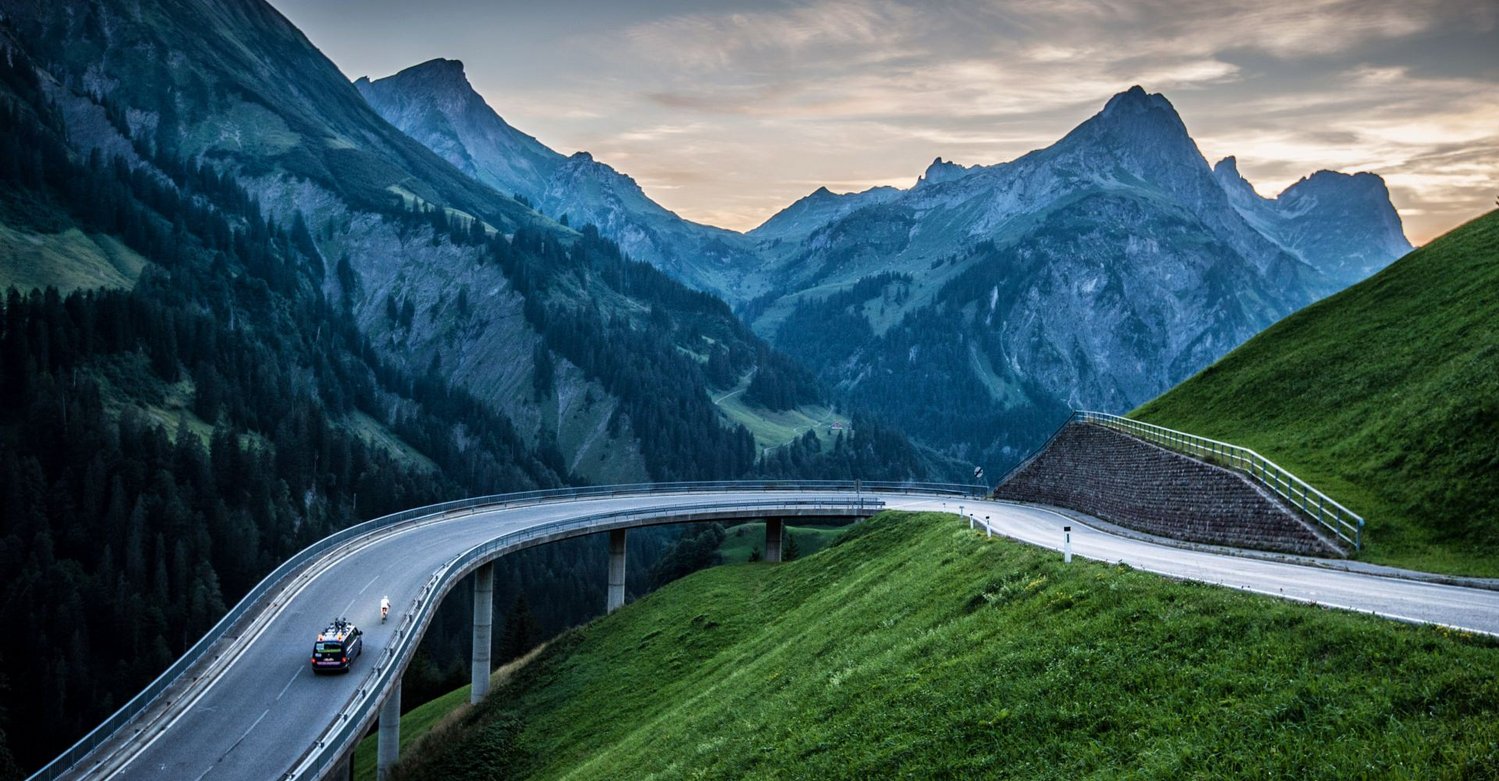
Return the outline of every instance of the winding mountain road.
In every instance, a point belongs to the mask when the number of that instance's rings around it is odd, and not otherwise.
[[[988,519],[995,533],[1059,550],[1063,525],[1072,525],[1073,554],[1168,575],[1410,621],[1440,624],[1499,635],[1499,592],[1413,581],[1172,547],[1106,533],[1042,508],[935,494],[856,493],[851,486],[824,490],[770,490],[741,487],[576,498],[444,514],[379,528],[325,551],[294,576],[284,579],[259,607],[245,615],[162,695],[66,772],[54,766],[36,777],[227,779],[312,778],[331,769],[375,718],[379,703],[409,659],[433,609],[457,578],[499,555],[531,545],[613,529],[695,520],[806,516],[869,516],[882,504],[889,509],[958,511]],[[334,616],[346,616],[365,630],[365,652],[347,676],[313,676],[307,663],[313,635]],[[394,605],[390,622],[380,624],[377,602],[387,594]]]

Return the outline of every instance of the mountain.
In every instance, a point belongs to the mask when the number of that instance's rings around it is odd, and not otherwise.
[[[1411,250],[1382,178],[1370,173],[1346,174],[1323,170],[1296,182],[1274,199],[1262,198],[1238,171],[1235,157],[1226,157],[1212,169],[1235,209],[1259,230],[1289,252],[1345,287],[1361,281]]]
[[[804,240],[812,231],[863,207],[883,203],[895,198],[902,192],[897,188],[885,186],[854,193],[836,194],[823,187],[793,203],[773,216],[748,234],[755,239],[772,242]]]
[[[0,772],[38,766],[138,691],[288,554],[355,520],[455,497],[592,481],[750,477],[794,471],[806,477],[909,477],[926,473],[928,460],[877,421],[858,422],[852,434],[795,430],[788,420],[826,394],[813,377],[753,335],[722,301],[629,258],[590,225],[574,230],[473,179],[387,123],[291,24],[260,0],[141,0],[132,3],[0,1],[0,283],[7,286],[0,311],[0,620],[11,628],[0,640]],[[580,541],[505,562],[498,590],[526,594],[552,629],[585,620],[603,605],[581,572],[598,571],[601,549]],[[410,693],[458,672],[463,620],[439,617],[407,679]],[[782,418],[782,445],[767,456],[744,424]],[[662,555],[665,531],[641,537],[647,557]]]
[[[1499,346],[1499,212],[1490,212],[1406,255],[1371,278],[1288,317],[1132,414],[1149,421],[1249,446],[1309,480],[1368,519],[1364,557],[1409,568],[1499,578],[1499,456],[1499,376],[1494,372]]]
[[[815,381],[748,331],[721,302],[684,287],[601,233],[620,226],[610,215],[639,213],[623,242],[652,241],[680,228],[701,238],[693,263],[710,257],[717,240],[738,235],[685,223],[646,200],[633,183],[583,155],[560,159],[486,112],[492,137],[509,145],[510,171],[549,170],[545,190],[499,191],[464,172],[389,123],[291,24],[263,2],[150,0],[127,12],[107,3],[0,2],[15,42],[48,64],[44,82],[67,122],[69,138],[79,154],[122,155],[128,164],[149,171],[148,158],[201,160],[234,178],[279,226],[302,226],[313,248],[320,288],[334,306],[345,308],[382,357],[415,374],[434,374],[470,392],[511,420],[528,444],[557,452],[565,468],[596,482],[731,476],[752,470],[758,444],[743,424],[756,425],[761,447],[788,443],[794,427],[764,424],[764,418],[795,407],[808,425],[836,420]],[[405,76],[438,91],[466,83],[457,64],[438,61]],[[571,199],[609,204],[596,221],[572,206]],[[713,400],[742,387],[747,392],[719,405]],[[556,221],[534,210],[551,204]]]
[[[1355,188],[1315,176],[1297,191],[1317,194],[1281,202],[1322,203],[1273,232],[1235,206],[1244,199],[1213,173],[1168,99],[1136,87],[1112,97],[1102,110],[1051,146],[999,165],[962,167],[937,158],[912,189],[844,196],[815,193],[747,235],[758,239],[766,260],[747,287],[772,291],[740,309],[758,331],[812,368],[852,403],[862,405],[949,453],[995,468],[1011,463],[1049,431],[1070,406],[1126,411],[1195,372],[1273,322],[1346,284],[1344,270],[1390,261],[1404,250],[1398,241],[1362,241],[1341,252],[1336,240],[1316,240],[1320,226],[1339,220],[1333,191],[1364,193],[1340,214],[1378,222],[1392,208],[1364,183],[1378,178],[1360,174]]]
[[[375,351],[346,308],[331,305],[320,289],[322,267],[305,222],[271,222],[239,183],[198,161],[174,159],[132,144],[132,162],[69,146],[80,135],[53,98],[59,86],[5,28],[0,30],[0,233],[37,250],[43,266],[0,253],[0,283],[10,285],[0,304],[0,568],[0,621],[10,628],[0,639],[6,679],[0,689],[0,775],[13,778],[6,742],[23,768],[35,769],[140,690],[280,561],[311,542],[361,519],[460,496],[557,486],[574,479],[551,451],[527,445],[507,418],[436,375],[407,372]],[[76,271],[102,261],[96,248],[132,262],[107,285],[82,284]],[[567,563],[511,561],[517,573],[543,582],[571,569]],[[61,269],[72,283],[66,291],[28,286]],[[570,617],[584,619],[602,602],[590,600]]]
[[[563,158],[532,137],[515,129],[494,113],[470,87],[460,61],[435,58],[373,83],[367,76],[356,80],[355,85],[362,97],[386,120],[419,141],[467,175],[503,194],[520,194],[535,203],[544,189],[536,186],[549,178]]]
[[[459,61],[439,59],[413,66],[391,76],[375,80],[363,76],[354,83],[367,102],[387,120],[474,179],[503,193],[516,194],[545,214],[576,227],[591,224],[632,258],[649,262],[690,285],[732,299],[740,294],[736,281],[756,263],[751,244],[738,233],[687,221],[651,200],[634,180],[583,152],[565,157],[509,125],[473,90]]]

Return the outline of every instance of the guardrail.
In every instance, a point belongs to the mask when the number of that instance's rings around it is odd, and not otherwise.
[[[1076,410],[1067,422],[1078,421],[1099,424],[1179,452],[1210,459],[1247,475],[1284,499],[1293,506],[1341,539],[1360,549],[1365,520],[1308,483],[1251,449],[1132,419],[1106,413]]]
[[[536,490],[463,499],[406,510],[356,524],[313,543],[288,559],[258,583],[187,651],[137,695],[55,759],[29,777],[28,781],[54,781],[114,735],[123,726],[152,705],[182,674],[203,659],[215,639],[225,636],[234,625],[256,611],[282,582],[323,553],[360,536],[407,521],[477,508],[496,509],[540,503],[633,494],[680,493],[721,490],[806,491],[840,491],[882,493],[933,493],[966,496],[981,495],[984,487],[959,484],[880,481],[732,481],[653,483],[574,487]]]
[[[395,642],[386,647],[380,661],[325,733],[301,759],[286,779],[323,778],[367,731],[378,706],[398,682],[404,667],[401,661],[409,659],[433,615],[432,610],[461,579],[483,563],[532,543],[541,544],[559,537],[600,532],[644,519],[661,520],[667,523],[705,513],[772,514],[790,509],[841,510],[870,514],[884,505],[882,501],[863,497],[846,500],[784,500],[773,502],[702,503],[649,510],[620,510],[567,519],[513,532],[472,548],[454,557],[434,572],[404,615],[394,635]]]

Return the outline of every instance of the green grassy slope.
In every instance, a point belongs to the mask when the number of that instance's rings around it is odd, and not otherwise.
[[[103,287],[131,288],[147,264],[145,258],[110,236],[90,236],[75,228],[52,233],[17,229],[0,218],[0,290],[12,287],[25,291],[35,288],[55,287],[64,295],[75,290]]]
[[[1249,446],[1308,480],[1368,519],[1366,559],[1413,568],[1499,577],[1499,317],[1499,212],[1491,212],[1416,250],[1371,279],[1286,318],[1192,378],[1133,413],[1144,420]]]
[[[565,635],[447,732],[432,735],[423,752],[407,757],[401,777],[452,780],[475,778],[943,778],[1494,777],[1499,771],[1499,642],[1296,604],[1080,561],[1065,567],[1057,554],[971,532],[952,515],[890,513],[861,525],[823,552],[789,564],[720,566],[685,578],[597,623]]]
[[[717,551],[721,561],[728,564],[746,563],[753,549],[759,549],[763,554],[765,539],[764,522],[753,522],[726,528],[726,536]],[[807,556],[825,548],[851,527],[847,526],[817,526],[787,525],[783,533],[795,536],[799,555]]]

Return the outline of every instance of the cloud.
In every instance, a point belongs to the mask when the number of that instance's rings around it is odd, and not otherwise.
[[[553,46],[556,62],[527,62],[530,73],[547,73],[547,80],[505,94],[495,106],[519,127],[562,149],[590,148],[601,160],[623,163],[662,204],[694,220],[750,228],[818,183],[859,190],[869,183],[909,183],[936,154],[967,163],[998,163],[1051,143],[1133,83],[1168,94],[1209,159],[1233,153],[1262,192],[1275,192],[1317,169],[1369,170],[1385,175],[1414,239],[1425,239],[1492,201],[1492,172],[1499,164],[1492,133],[1499,124],[1493,97],[1499,62],[1475,50],[1499,13],[1491,0],[1304,0],[1227,4],[1213,0],[1068,0],[1044,3],[990,0],[829,0],[770,8],[747,0],[725,0],[712,10],[657,16],[618,29],[583,31]],[[1453,40],[1470,47],[1465,54],[1442,51]]]

